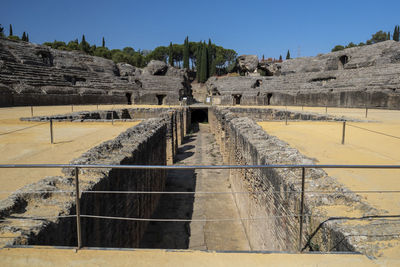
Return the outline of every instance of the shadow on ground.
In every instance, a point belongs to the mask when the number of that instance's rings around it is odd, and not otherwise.
[[[187,249],[189,245],[190,229],[189,222],[150,222],[140,244],[140,248],[180,249]],[[152,217],[154,219],[191,219],[193,211],[194,194],[163,194],[160,199],[158,206]],[[169,170],[168,172],[165,191],[174,192],[194,192],[196,185],[196,175],[194,170]],[[188,150],[193,150],[196,146],[189,144],[196,140],[196,135],[186,136],[178,151],[176,158],[175,165],[184,164],[183,161],[193,156],[194,152]]]

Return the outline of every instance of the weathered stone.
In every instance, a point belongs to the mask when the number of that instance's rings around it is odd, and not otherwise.
[[[264,61],[266,62],[260,62],[258,65],[258,70],[265,72],[265,75],[263,76],[278,76],[282,73],[280,71],[281,67],[279,63],[271,63]]]
[[[112,61],[104,58],[90,56],[78,51],[63,51],[52,49],[46,46],[38,45],[26,42],[16,41],[0,38],[0,82],[12,91],[0,100],[0,106],[37,105],[84,104],[130,103],[151,104],[160,104],[159,98],[163,98],[161,104],[178,104],[183,95],[191,99],[191,92],[187,77],[186,71],[167,66],[164,62],[152,61],[144,71],[125,63],[116,64]],[[166,76],[155,76],[153,75],[168,75]]]
[[[7,245],[23,244],[75,246],[77,241],[74,233],[76,228],[75,220],[71,220],[67,216],[75,214],[74,178],[75,170],[70,168],[66,168],[62,170],[65,176],[47,177],[35,183],[27,185],[0,202],[0,215],[2,219],[0,230],[2,234],[8,233],[13,238],[0,240],[0,247]],[[73,164],[151,165],[165,165],[173,159],[177,144],[180,144],[186,131],[187,122],[183,121],[186,116],[187,109],[159,109],[139,108],[130,110],[123,110],[83,112],[52,116],[52,119],[66,120],[95,118],[97,119],[106,118],[111,111],[115,113],[115,118],[134,117],[135,119],[152,117],[127,130],[114,139],[102,143],[69,162]],[[118,191],[122,190],[131,191],[145,190],[164,191],[166,172],[162,170],[128,170],[106,169],[83,169],[79,171],[81,191]],[[150,218],[158,203],[160,194],[136,194],[128,197],[124,194],[105,194],[99,195],[82,192],[80,199],[82,214],[118,217]],[[100,247],[139,247],[139,243],[148,223],[118,220],[101,220],[82,218],[82,238],[85,246]],[[13,224],[14,220],[8,218],[17,216],[22,217],[47,217],[40,220],[24,220],[24,224]],[[28,120],[49,120],[51,117],[35,117]],[[65,191],[65,195],[58,192]],[[62,216],[57,218],[52,216]]]
[[[238,67],[240,72],[245,73],[252,73],[256,71],[259,61],[258,62],[258,57],[255,55],[242,55],[238,57],[237,62],[237,67]]]
[[[309,192],[305,194],[302,243],[305,249],[323,251],[351,251],[360,252],[370,257],[379,257],[379,249],[389,247],[393,244],[399,244],[398,238],[392,233],[400,231],[399,219],[378,218],[371,220],[353,221],[349,224],[347,219],[333,218],[324,210],[339,206],[351,207],[355,214],[361,214],[367,218],[376,214],[385,214],[387,211],[375,209],[361,197],[352,192],[334,178],[329,176],[321,169],[307,169],[306,182],[308,191],[335,192],[331,194],[313,194]],[[244,191],[253,192],[258,194],[242,194],[237,196],[236,203],[243,217],[256,215],[265,219],[244,225],[251,247],[266,250],[297,251],[299,242],[299,219],[297,215],[299,211],[301,183],[301,171],[297,169],[259,169],[257,170],[231,170],[230,179],[233,191],[239,192]],[[292,148],[285,142],[269,134],[265,131],[251,119],[246,117],[239,117],[243,113],[233,114],[230,109],[213,107],[209,112],[209,121],[210,127],[216,138],[226,165],[258,165],[285,164],[289,165],[308,164],[315,164],[315,160],[302,155],[297,149]],[[279,119],[280,113],[272,113],[271,116],[275,116]],[[377,246],[379,241],[384,241],[381,246]],[[352,238],[354,237],[365,236],[369,238]],[[321,119],[316,116],[309,119]]]
[[[117,63],[117,66],[119,70],[120,76],[138,76],[142,73],[141,69],[135,67],[129,64],[125,63]]]
[[[144,69],[144,73],[152,75],[161,75],[159,76],[165,75],[168,69],[168,65],[165,62],[156,60],[151,60],[148,64],[146,68]]]
[[[238,104],[255,105],[287,105],[357,107],[383,107],[395,109],[400,109],[400,64],[396,59],[400,54],[400,43],[392,41],[385,41],[377,44],[352,48],[315,57],[286,60],[278,65],[281,66],[281,76],[261,77],[232,77],[210,78],[206,84],[210,95],[213,99],[213,103],[228,104],[236,104],[236,99],[240,99]],[[219,93],[213,96],[213,92]]]

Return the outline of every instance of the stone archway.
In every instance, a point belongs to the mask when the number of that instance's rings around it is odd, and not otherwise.
[[[342,55],[339,59],[338,65],[338,69],[344,69],[345,64],[347,64],[349,59],[348,60],[348,56],[346,55]]]

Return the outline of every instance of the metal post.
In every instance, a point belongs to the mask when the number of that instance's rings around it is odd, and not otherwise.
[[[365,118],[367,118],[368,114],[368,106],[366,106]]]
[[[98,109],[98,103],[97,105],[97,111]]]
[[[51,144],[53,144],[53,121],[54,120],[50,119],[50,132]]]
[[[79,168],[77,167],[75,167],[75,187],[76,199],[76,210],[77,228],[77,246],[79,250],[82,246],[81,225],[80,214],[80,207],[79,188],[79,176],[78,178],[79,172]]]
[[[286,110],[285,115],[285,125],[289,124],[287,123],[287,119],[288,115]]]
[[[342,140],[341,144],[343,145],[345,142],[345,135],[346,121],[344,121],[343,124],[342,136]]]
[[[304,111],[304,105],[302,105],[302,111]]]
[[[303,166],[302,171],[302,177],[301,196],[300,211],[299,216],[300,220],[299,245],[299,252],[303,251],[302,250],[302,242],[303,232],[302,234],[303,229],[304,205],[304,196],[305,178],[305,169]]]
[[[327,115],[328,109],[327,104],[325,107],[325,112]]]
[[[31,106],[31,117],[33,117],[33,106]]]
[[[112,125],[114,124],[114,119],[113,110],[111,111]]]
[[[73,106],[72,104],[71,106],[71,111],[73,112],[74,111]]]

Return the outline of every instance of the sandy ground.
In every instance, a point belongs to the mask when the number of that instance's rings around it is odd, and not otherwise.
[[[17,118],[30,115],[30,107],[17,107],[15,108],[0,108],[0,164],[42,164],[46,163],[55,164],[64,164],[79,156],[88,150],[104,141],[112,139],[128,128],[140,123],[138,122],[116,122],[113,124],[106,122],[89,122],[85,123],[75,122],[54,122],[54,144],[50,144],[50,131],[48,122],[22,122]],[[61,174],[61,169],[0,169],[0,199],[7,197],[11,192],[16,190],[27,184],[32,183],[47,176]],[[66,113],[68,111],[67,107],[38,107],[40,115]]]
[[[258,253],[224,253],[186,250],[182,251],[164,250],[86,250],[62,249],[44,248],[40,249],[34,248],[15,248],[13,249],[4,249],[0,250],[0,260],[3,266],[133,266],[195,266],[264,266],[268,265],[275,266],[336,266],[340,265],[355,266],[377,266],[381,264],[389,266],[391,262],[376,263],[361,255],[331,254],[302,254],[268,253],[264,254]]]
[[[316,159],[318,164],[353,164],[400,165],[400,111],[386,110],[368,110],[368,119],[375,122],[347,122],[345,144],[341,146],[342,130],[342,122],[290,122],[287,126],[281,122],[265,122],[259,123],[268,133],[274,135],[287,142],[306,156]],[[400,190],[400,170],[370,170],[348,169],[327,169],[328,174],[335,177],[346,186],[354,191],[373,190]],[[386,210],[391,214],[400,214],[400,193],[359,193],[373,206]],[[328,114],[357,118],[365,118],[365,110],[359,109],[348,109],[328,108]],[[325,112],[325,108],[304,108],[313,112],[320,111]],[[301,110],[301,107],[287,107],[293,109]]]

